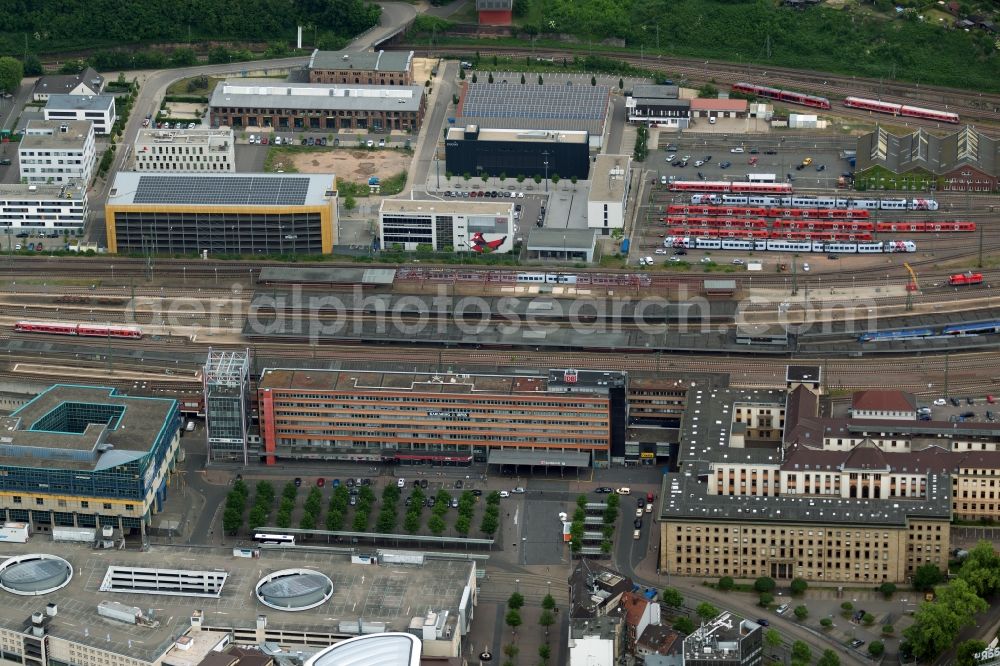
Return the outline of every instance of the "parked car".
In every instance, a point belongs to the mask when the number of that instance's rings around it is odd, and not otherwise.
[[[523,494],[527,491],[522,487],[514,487],[511,492],[515,494]]]
[[[349,487],[354,487],[356,483],[354,478],[348,478],[346,481],[346,485]]]
[[[768,627],[770,623],[769,622],[768,620],[761,618],[756,619],[756,623],[763,627]]]
[[[995,399],[993,395],[989,394],[985,396],[986,402],[989,404],[995,404]]]
[[[775,612],[780,615],[783,615],[789,609],[790,605],[790,604],[786,603],[781,605],[780,605],[776,608]]]
[[[386,142],[384,138],[383,138],[379,140],[378,145],[381,148],[386,146]]]
[[[428,482],[425,478],[420,480],[420,485],[421,489],[426,489],[428,486]]]
[[[366,143],[366,147],[370,148],[374,148],[375,146],[375,144],[373,140],[368,140]]]
[[[473,495],[477,497],[482,496],[483,492],[483,491],[478,489],[474,489],[471,491]]]
[[[499,496],[502,498],[507,498],[511,497],[509,492],[505,490],[501,490],[500,492],[499,490]]]
[[[719,164],[720,169],[727,169],[731,166],[731,162],[729,161],[724,161]]]
[[[349,499],[349,506],[353,506],[357,505],[358,501],[358,500],[357,496],[353,495],[351,495]]]
[[[612,488],[610,487],[598,487],[595,491],[596,493],[601,494],[608,494],[614,492]]]
[[[301,487],[302,481],[301,477],[296,477],[294,480],[294,485],[297,487]]]
[[[731,154],[732,153],[745,153],[744,148],[740,147],[735,147],[730,149]]]
[[[334,489],[339,488],[341,484],[340,480],[335,478],[331,482],[332,486]]]
[[[957,398],[953,397],[949,399],[952,405],[956,407],[960,406],[960,402]]]
[[[636,540],[640,539],[641,535],[641,530],[639,529],[635,529],[633,533],[633,538]]]
[[[451,503],[451,508],[458,508],[459,504],[459,502],[458,498],[452,498]]]
[[[462,489],[463,487],[463,481],[460,479],[455,481],[454,486],[457,489]]]
[[[634,524],[635,529],[641,529],[642,527],[642,522],[641,518],[636,518],[634,521],[633,526]]]
[[[637,508],[635,513],[636,517],[641,517],[643,514],[643,508]]]
[[[616,490],[617,494],[622,495],[629,495],[631,491],[629,487],[621,487]]]
[[[400,488],[404,488],[406,483],[404,478],[399,478],[397,481],[397,487]]]
[[[947,401],[943,398],[938,398],[933,401],[934,406],[943,406],[947,404]]]
[[[316,481],[316,486],[321,488],[324,487],[325,483],[325,479],[323,477],[319,477]]]
[[[865,644],[865,641],[860,639],[855,639],[850,642],[850,647],[854,649],[858,649],[859,648]]]

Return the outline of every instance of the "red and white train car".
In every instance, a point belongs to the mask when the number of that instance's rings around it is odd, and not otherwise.
[[[793,91],[788,91],[747,83],[739,83],[733,84],[732,89],[735,91],[767,98],[823,109],[830,109],[831,105],[828,99],[821,97],[809,95]]]
[[[783,219],[774,221],[773,229],[814,230],[851,231],[865,231],[870,232],[874,230],[874,224],[870,221],[836,220],[791,220]]]
[[[856,97],[847,97],[844,101],[845,106],[876,112],[890,114],[896,116],[912,117],[956,124],[960,121],[959,115],[955,113],[917,107]]]
[[[944,222],[878,222],[876,231],[883,232],[943,233],[966,232],[975,232],[977,227],[975,222],[963,221],[946,221]]]
[[[83,324],[65,322],[45,322],[17,321],[14,327],[16,332],[27,332],[74,336],[123,338],[128,339],[140,339],[142,335],[141,328],[136,326],[118,325]]]

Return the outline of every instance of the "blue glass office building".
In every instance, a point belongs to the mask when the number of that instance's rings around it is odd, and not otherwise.
[[[177,400],[126,396],[111,388],[68,385],[54,385],[9,416],[0,418],[0,505],[5,520],[30,522],[33,532],[49,531],[54,526],[96,527],[112,526],[126,533],[144,533],[153,515],[162,509],[178,449],[182,421]]]

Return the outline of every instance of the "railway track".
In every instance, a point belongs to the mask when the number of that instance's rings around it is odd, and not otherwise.
[[[692,82],[711,82],[729,84],[744,81],[827,97],[831,102],[849,96],[873,97],[885,101],[941,109],[943,100],[949,100],[944,109],[959,113],[963,123],[974,121],[1000,124],[1000,94],[982,94],[936,86],[924,86],[881,81],[826,73],[812,73],[781,67],[748,67],[718,61],[665,57],[651,57],[637,56],[630,50],[601,51],[601,56],[618,60],[639,68],[663,74],[675,79],[687,79]],[[509,47],[492,47],[482,43],[472,46],[447,46],[432,50],[420,45],[395,45],[399,49],[414,50],[417,55],[432,57],[446,55],[467,56],[474,54],[512,58],[535,57],[559,61],[565,58],[570,60],[583,54],[577,51],[553,48],[536,48],[513,50]],[[858,111],[837,105],[831,112],[848,117],[885,120],[893,116]],[[941,123],[911,118],[893,120],[928,127],[942,127]]]

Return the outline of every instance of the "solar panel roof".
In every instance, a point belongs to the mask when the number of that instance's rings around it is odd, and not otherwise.
[[[574,85],[547,85],[508,83],[469,83],[462,107],[462,115],[470,117],[579,120],[602,120],[606,112],[609,90],[608,86]]]
[[[289,206],[305,204],[310,182],[308,177],[267,178],[254,176],[218,178],[208,178],[197,176],[167,176],[143,175],[139,179],[132,203],[141,204],[245,205],[258,205]]]

